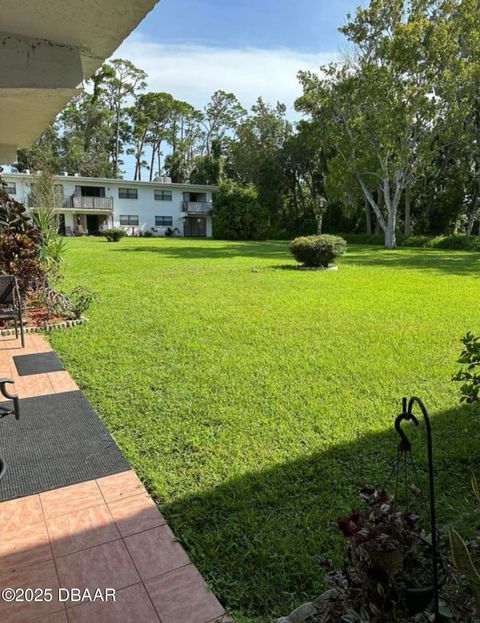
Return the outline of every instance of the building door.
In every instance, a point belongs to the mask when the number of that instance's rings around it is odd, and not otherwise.
[[[98,232],[99,228],[98,219],[98,215],[87,215],[86,218],[87,229],[87,233],[90,235],[96,234]]]
[[[184,237],[206,237],[206,218],[186,218],[184,221]]]

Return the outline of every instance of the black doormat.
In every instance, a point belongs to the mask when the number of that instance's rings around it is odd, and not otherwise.
[[[47,373],[57,371],[64,370],[64,365],[53,350],[49,352],[38,353],[16,356],[13,357],[19,376],[31,375],[43,373]]]
[[[7,465],[5,476],[0,480],[0,501],[11,499],[110,475],[130,469],[129,465],[81,390],[23,399],[20,400],[20,417],[18,421],[11,415],[0,420],[0,456]]]

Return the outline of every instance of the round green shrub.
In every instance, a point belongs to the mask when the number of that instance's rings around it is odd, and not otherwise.
[[[119,228],[113,228],[105,230],[102,233],[105,238],[106,238],[108,242],[117,242],[122,238],[126,236],[126,232],[123,229]]]
[[[143,233],[143,237],[153,237],[153,235],[152,231],[149,230],[145,230]]]
[[[307,236],[295,238],[289,245],[289,250],[298,262],[302,263],[306,267],[327,267],[339,256],[345,252],[347,244],[343,238],[334,235],[324,234],[325,235]]]

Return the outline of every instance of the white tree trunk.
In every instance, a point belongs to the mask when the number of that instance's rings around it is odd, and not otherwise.
[[[396,213],[390,213],[389,211],[387,225],[387,229],[385,233],[385,249],[396,249]]]
[[[385,235],[385,249],[396,249],[396,226],[398,207],[402,190],[401,182],[402,178],[400,171],[397,175],[394,197],[391,197],[390,186],[390,182],[388,178],[384,178],[383,183],[383,199],[387,213],[387,220],[382,213],[380,207],[376,201],[361,177],[357,177],[365,197],[372,208],[376,216],[381,229]]]
[[[410,190],[407,188],[405,191],[405,210],[404,231],[404,235],[409,236],[411,232],[411,203]]]
[[[377,218],[377,220],[383,232],[387,231],[386,230],[386,223],[379,206],[373,197],[372,193],[371,193],[361,177],[358,177],[358,180],[365,198],[370,205]]]
[[[389,178],[385,177],[383,186],[384,194],[384,199],[388,214],[387,227],[385,231],[385,248],[390,249],[396,249],[396,229],[398,208],[400,203],[401,196],[404,188],[405,174],[404,170],[397,170],[395,176],[395,191],[392,198]]]

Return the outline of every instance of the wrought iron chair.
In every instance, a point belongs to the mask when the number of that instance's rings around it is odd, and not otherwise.
[[[22,305],[16,277],[11,275],[0,275],[0,320],[14,320],[15,334],[17,338],[20,330],[21,342],[22,347],[25,347],[23,320],[22,319]]]
[[[6,398],[13,401],[13,408],[9,408],[8,406],[4,406],[4,402],[0,402],[0,419],[9,415],[15,415],[16,420],[18,420],[20,416],[19,397],[15,394],[11,394],[6,387],[7,384],[11,384],[15,381],[9,378],[0,378],[0,393]],[[4,460],[0,457],[0,480],[4,476],[6,469],[6,465]]]

